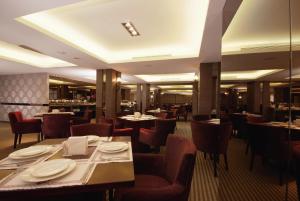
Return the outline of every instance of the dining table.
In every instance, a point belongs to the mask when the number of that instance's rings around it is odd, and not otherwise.
[[[119,120],[123,122],[124,127],[133,129],[132,139],[133,145],[133,151],[136,152],[144,152],[148,151],[148,147],[143,144],[139,142],[139,136],[140,128],[151,128],[155,126],[155,120],[158,119],[158,118],[152,115],[141,115],[141,116],[137,118],[133,115],[125,115],[127,116],[118,117]]]
[[[61,146],[66,139],[47,139],[37,144],[38,145],[46,145],[53,146],[54,151],[50,153],[46,157],[43,162],[58,159],[68,158],[76,161],[76,168],[68,175],[50,181],[33,183],[20,182],[18,176],[31,167],[30,164],[17,166],[15,167],[6,166],[2,164],[8,157],[5,158],[0,161],[0,201],[9,200],[30,200],[31,198],[52,196],[56,196],[75,193],[89,193],[102,192],[108,189],[133,186],[135,181],[131,142],[130,137],[124,136],[119,137],[111,137],[111,142],[124,142],[129,143],[128,156],[129,156],[128,160],[123,160],[107,161],[97,158],[99,152],[96,146],[89,147],[89,151],[87,155],[81,156],[64,156],[64,152]],[[75,180],[76,176],[76,172],[85,167],[87,169],[80,180],[80,182]],[[68,177],[74,177],[72,181],[68,181]],[[37,161],[33,162],[35,166],[38,161]]]

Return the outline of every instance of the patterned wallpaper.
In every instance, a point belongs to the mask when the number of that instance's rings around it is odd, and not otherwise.
[[[36,73],[34,74],[29,74],[7,75],[0,75],[0,103],[19,103],[42,104],[49,104],[49,84],[48,77],[49,77],[47,73]],[[0,104],[0,121],[8,121],[8,112],[13,111],[22,111],[24,117],[29,118],[33,117],[35,113],[40,112],[44,112],[48,111],[48,106],[37,106],[15,105],[10,105]]]

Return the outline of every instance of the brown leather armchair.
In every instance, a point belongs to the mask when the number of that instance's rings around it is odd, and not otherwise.
[[[114,136],[128,136],[133,137],[133,129],[131,128],[124,128],[124,126],[122,122],[117,119],[109,118],[100,118],[99,122],[102,123],[104,123],[111,124],[113,129],[112,134]]]
[[[176,119],[157,119],[155,122],[155,127],[151,129],[141,128],[140,130],[139,141],[152,147],[157,148],[166,144],[166,141],[169,134],[173,134],[176,126]]]
[[[115,201],[170,201],[168,200],[177,201],[187,201],[188,199],[194,167],[196,155],[196,149],[193,143],[189,140],[185,138],[177,136],[169,136],[167,142],[166,153],[165,155],[157,154],[134,154],[135,180],[135,187],[129,188],[117,189],[115,193]]]
[[[74,136],[81,136],[90,135],[107,136],[111,136],[113,131],[112,126],[111,124],[104,123],[100,123],[96,124],[88,123],[89,124],[85,124],[75,125],[71,126],[71,135]]]
[[[208,153],[212,155],[213,155],[214,169],[214,176],[217,176],[217,162],[220,154],[223,154],[225,162],[226,168],[227,171],[228,169],[227,154],[228,143],[231,135],[232,129],[232,125],[228,122],[219,124],[215,124],[203,121],[192,121],[191,124],[192,134],[193,140],[198,150],[204,152],[204,154]]]
[[[70,136],[71,116],[70,114],[47,114],[43,115],[42,132],[43,136],[47,139],[52,138],[66,138]]]
[[[40,141],[41,135],[41,120],[39,119],[24,119],[21,112],[19,111],[15,112],[10,112],[8,115],[11,127],[12,132],[15,134],[14,141],[14,148],[16,148],[17,142],[17,140],[19,144],[21,143],[22,135],[22,134],[37,133],[38,133],[38,141]]]

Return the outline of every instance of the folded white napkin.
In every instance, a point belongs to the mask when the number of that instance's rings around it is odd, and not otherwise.
[[[87,136],[81,136],[77,137],[70,137],[64,142],[63,143],[63,147],[64,155],[70,156],[73,155],[86,155],[88,152],[88,143]]]

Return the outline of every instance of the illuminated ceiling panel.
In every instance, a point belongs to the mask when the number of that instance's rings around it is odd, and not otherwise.
[[[142,75],[134,75],[137,77],[147,82],[179,82],[194,81],[195,77],[195,73],[183,73],[179,74],[160,74]]]
[[[256,79],[272,74],[284,70],[282,69],[270,69],[266,70],[260,70],[242,71],[232,71],[222,72],[221,75],[221,80],[251,80]]]
[[[209,2],[209,0],[135,0],[96,0],[92,1],[85,1],[20,17],[16,20],[84,52],[107,63],[115,63],[139,61],[146,61],[167,59],[188,58],[198,57],[201,45],[203,32],[205,24]],[[139,37],[131,37],[124,28],[122,23],[130,21],[139,32]]]
[[[42,68],[63,67],[76,66],[76,65],[59,59],[42,54],[13,44],[7,43],[3,41],[0,41],[0,58],[7,60],[16,62],[26,64],[33,66]]]

